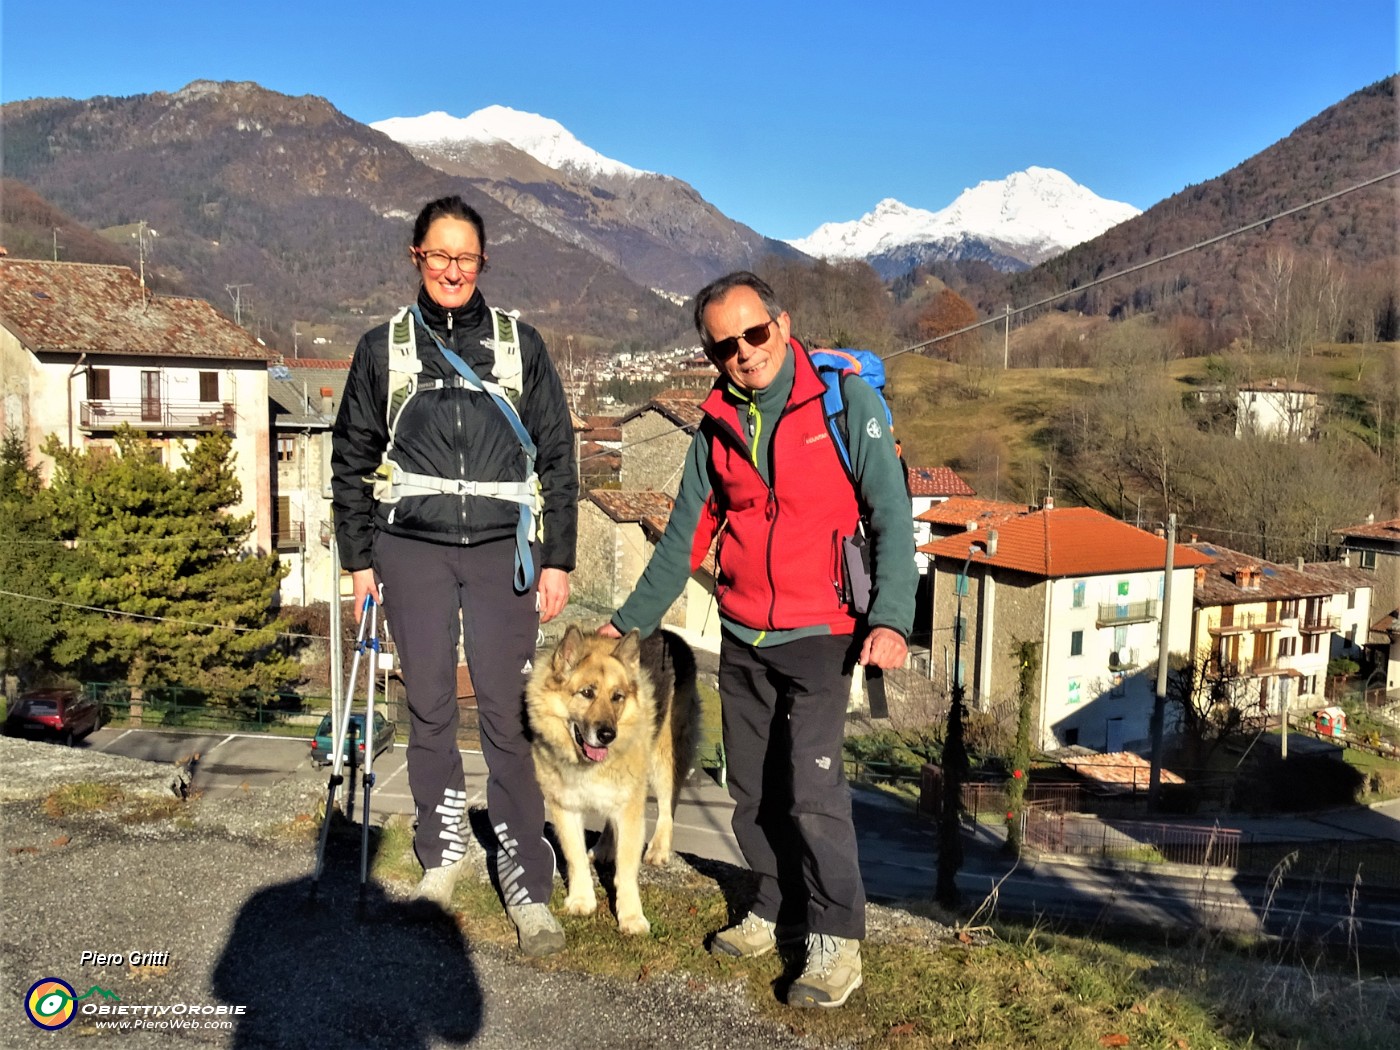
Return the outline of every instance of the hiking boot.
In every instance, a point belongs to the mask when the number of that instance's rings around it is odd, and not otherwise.
[[[807,941],[807,956],[805,969],[788,991],[787,1005],[798,1007],[840,1007],[863,982],[859,940],[819,934],[809,934]]]
[[[802,931],[798,927],[780,926],[749,911],[740,922],[716,933],[712,939],[709,950],[712,955],[743,958],[756,958],[767,954],[775,949],[778,944],[800,939]]]
[[[456,882],[464,865],[465,857],[454,862],[425,871],[414,892],[414,899],[436,904],[446,910],[450,910],[451,901]]]
[[[564,949],[566,940],[564,931],[547,906],[541,903],[529,903],[506,907],[507,914],[517,928],[519,945],[524,954],[535,957],[547,956]]]

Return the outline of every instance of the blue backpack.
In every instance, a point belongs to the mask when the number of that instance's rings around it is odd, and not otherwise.
[[[848,474],[854,479],[849,450],[849,434],[846,417],[846,400],[842,385],[848,375],[856,375],[875,390],[884,409],[888,425],[892,425],[892,414],[884,394],[886,374],[882,359],[871,350],[842,348],[809,351],[809,357],[826,387],[823,397],[823,406],[829,430]]]

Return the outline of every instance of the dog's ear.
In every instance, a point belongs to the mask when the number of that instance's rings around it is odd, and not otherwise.
[[[640,663],[640,633],[638,629],[634,628],[617,643],[612,654],[614,658],[631,667],[638,667]]]
[[[584,636],[577,624],[571,624],[558,644],[552,658],[552,667],[556,675],[566,675],[579,661],[584,644]]]

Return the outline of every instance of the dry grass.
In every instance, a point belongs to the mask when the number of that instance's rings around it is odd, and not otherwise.
[[[895,909],[872,908],[864,951],[865,985],[842,1010],[795,1012],[781,1003],[783,992],[800,967],[800,959],[776,955],[752,961],[717,959],[704,952],[706,937],[729,922],[735,903],[743,903],[748,876],[730,865],[698,861],[661,871],[643,870],[642,900],[653,926],[650,937],[621,937],[601,886],[598,913],[587,918],[560,917],[569,939],[565,952],[528,964],[631,983],[676,977],[696,987],[720,985],[739,989],[761,1014],[822,1044],[876,1047],[1063,1048],[1114,1046],[1181,1048],[1289,1047],[1379,1050],[1400,1045],[1400,990],[1387,979],[1351,972],[1331,972],[1242,955],[1220,939],[1175,946],[1139,937],[1129,945],[1012,926],[985,927],[941,913],[932,905]],[[514,935],[481,865],[460,880],[452,904],[468,941],[514,949]],[[376,878],[407,884],[418,877],[407,822],[386,830],[375,866]],[[562,887],[552,903],[560,915]]]

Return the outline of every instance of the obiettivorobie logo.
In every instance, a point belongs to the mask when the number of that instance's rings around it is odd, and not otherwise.
[[[76,1003],[93,996],[98,996],[104,999],[120,1002],[120,998],[113,992],[94,985],[81,995],[77,994],[72,986],[65,981],[54,977],[47,977],[38,981],[30,988],[25,1000],[25,1009],[28,1019],[37,1027],[47,1030],[56,1030],[67,1026],[76,1015]]]

